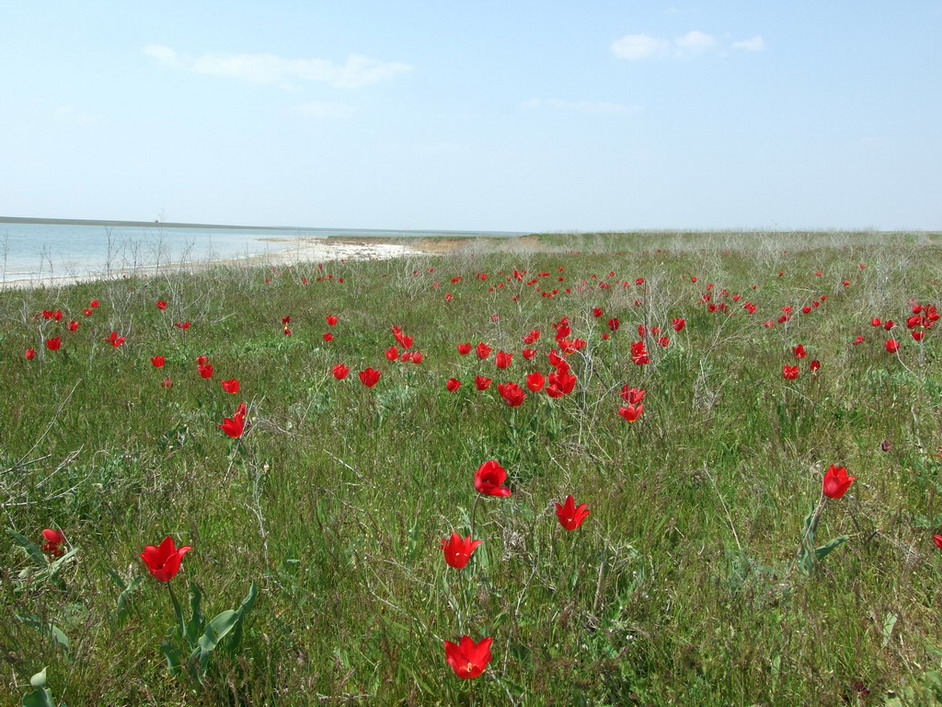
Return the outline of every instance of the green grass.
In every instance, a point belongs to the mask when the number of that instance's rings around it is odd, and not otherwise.
[[[942,531],[942,323],[929,330],[921,348],[904,328],[912,302],[942,306],[939,234],[653,234],[542,235],[532,253],[483,241],[453,255],[365,263],[301,264],[281,271],[236,269],[0,293],[0,500],[4,526],[40,544],[42,528],[61,527],[76,553],[51,580],[7,532],[0,535],[0,635],[5,703],[18,702],[44,665],[55,700],[71,704],[507,704],[932,704],[942,698],[942,555],[931,538]],[[193,548],[172,584],[182,598],[190,581],[200,584],[208,616],[237,606],[254,580],[261,591],[239,650],[214,655],[202,686],[169,675],[159,645],[175,621],[165,586],[150,577],[138,554],[167,535]],[[588,347],[568,357],[579,382],[573,394],[555,401],[539,392],[512,410],[497,395],[496,384],[551,370],[544,356],[564,315]],[[819,499],[823,472],[834,463],[858,478],[845,497],[828,503],[818,531],[819,543],[844,533],[851,538],[807,576],[795,564],[803,518]],[[480,678],[462,682],[445,663],[442,642],[493,636],[493,660]],[[497,459],[509,472],[512,497],[475,499],[473,472],[487,459]],[[462,572],[446,566],[438,542],[453,531],[468,535],[474,511],[474,537],[485,541]],[[666,349],[649,340],[652,363],[636,367],[628,353],[640,323],[660,327],[672,340]],[[581,529],[565,532],[552,507],[569,493],[592,510]],[[506,372],[455,350],[465,340],[516,353]],[[617,415],[622,384],[646,388],[644,416],[632,425]],[[420,365],[385,360],[397,324],[426,358]],[[247,400],[250,425],[238,449],[216,426]],[[27,614],[67,635],[67,650],[19,616]],[[532,365],[518,354],[530,329],[542,330]],[[368,365],[383,371],[376,388],[363,388],[355,374]],[[730,313],[710,313],[701,298],[709,284]],[[140,580],[124,613],[117,610],[122,588],[135,576]],[[194,360],[209,355],[215,378],[200,379]],[[786,305],[799,311],[788,323],[765,327]],[[342,360],[352,369],[347,381],[334,381],[329,369]],[[63,337],[62,351],[45,351],[39,334]],[[890,334],[870,326],[871,316],[899,322]],[[32,317],[43,309],[64,311],[62,323]],[[243,391],[228,396],[218,381],[239,378]],[[128,337],[119,350],[101,340],[114,330]],[[487,393],[473,388],[478,373],[495,379]],[[903,344],[898,358],[883,350],[890,335]],[[614,315],[622,326],[608,341],[600,337]],[[782,365],[799,364],[799,379],[784,381]],[[801,342],[810,354],[797,362],[790,349]],[[81,314],[92,298],[102,302],[91,317]],[[452,375],[463,382],[455,394],[444,389]],[[505,280],[515,268],[529,271],[522,281]],[[292,337],[281,333],[284,315],[291,315]],[[674,316],[687,319],[682,333],[670,328]],[[148,360],[159,353],[168,359],[159,371]],[[816,378],[806,368],[812,358],[822,363]],[[809,316],[800,308],[827,297]],[[172,323],[193,321],[185,335]]]

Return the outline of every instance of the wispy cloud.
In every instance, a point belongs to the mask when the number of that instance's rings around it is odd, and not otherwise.
[[[573,101],[558,99],[548,99],[532,98],[522,103],[525,108],[547,108],[599,114],[624,114],[637,112],[641,108],[632,105],[601,101]]]
[[[736,41],[732,43],[732,47],[735,49],[754,52],[759,51],[763,51],[766,47],[764,40],[761,35],[757,35],[747,40]]]
[[[290,85],[294,82],[321,82],[340,88],[353,89],[391,79],[414,68],[406,63],[384,61],[356,54],[349,55],[344,63],[338,64],[322,58],[292,59],[268,53],[255,54],[207,53],[197,56],[182,55],[173,49],[160,45],[151,45],[144,48],[143,52],[168,68],[211,76],[231,78],[252,83]]]
[[[297,111],[303,115],[316,118],[332,119],[348,117],[356,113],[358,109],[354,106],[343,103],[316,101],[308,101],[297,106]]]
[[[696,30],[692,30],[684,35],[672,39],[660,38],[642,34],[629,34],[618,39],[609,47],[616,57],[627,60],[641,60],[657,57],[674,57],[679,58],[699,56],[724,49],[723,43],[717,36]],[[732,42],[730,46],[734,49],[749,51],[761,51],[766,48],[762,37],[758,35],[750,39]]]

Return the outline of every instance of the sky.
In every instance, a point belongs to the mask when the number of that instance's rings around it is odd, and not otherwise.
[[[98,2],[0,0],[0,216],[15,216],[350,228],[551,231],[670,229],[942,229],[942,4],[939,0],[771,2],[746,1],[674,3],[604,0],[477,0],[473,2],[366,0]]]

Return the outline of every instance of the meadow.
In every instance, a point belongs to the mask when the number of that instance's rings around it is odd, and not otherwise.
[[[832,233],[591,233],[476,242],[439,256],[239,269],[0,292],[0,647],[3,703],[31,705],[335,704],[782,705],[932,705],[942,700],[942,510],[942,334],[934,307],[942,307],[942,234]],[[168,537],[192,550],[161,567],[140,555]],[[442,551],[452,533],[482,541],[466,557]],[[448,663],[444,646],[465,636],[484,647]],[[832,467],[856,478],[839,492],[823,483]],[[570,494],[589,516],[574,518],[557,509]],[[476,479],[481,467],[506,469],[507,478]],[[369,388],[359,374],[370,368],[381,374]]]

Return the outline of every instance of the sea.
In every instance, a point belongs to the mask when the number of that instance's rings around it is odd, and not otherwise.
[[[495,237],[522,235],[514,232],[349,229],[168,225],[159,223],[135,225],[99,223],[65,223],[0,221],[0,264],[3,282],[40,280],[67,277],[108,276],[114,273],[175,263],[188,263],[235,259],[262,255],[291,248],[291,242],[274,242],[263,239],[300,239],[336,237],[415,238],[441,236],[462,237],[485,236]]]

